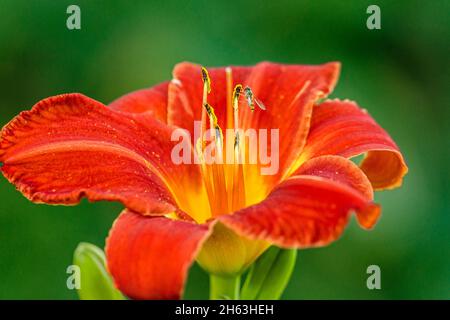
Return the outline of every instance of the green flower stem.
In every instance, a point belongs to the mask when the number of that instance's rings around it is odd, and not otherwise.
[[[223,299],[237,300],[239,299],[240,285],[240,275],[232,276],[221,276],[210,274],[210,299],[213,300],[225,300]]]

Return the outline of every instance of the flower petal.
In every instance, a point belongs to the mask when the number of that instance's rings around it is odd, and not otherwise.
[[[174,165],[170,157],[173,144],[170,140],[172,129],[149,116],[143,117],[128,117],[124,114],[112,110],[100,103],[80,94],[70,94],[52,97],[39,102],[30,111],[22,113],[2,129],[0,139],[0,160],[3,164],[1,171],[24,195],[33,201],[57,204],[76,204],[83,196],[92,201],[104,200],[119,201],[129,208],[144,214],[166,213],[174,211],[178,204],[183,211],[188,205],[188,196],[194,196],[202,187],[201,177],[195,166]],[[188,186],[192,192],[181,191],[181,188]]]
[[[375,217],[379,215],[380,208],[374,204],[358,191],[348,185],[322,177],[307,175],[299,175],[287,179],[275,188],[263,202],[241,210],[231,215],[226,215],[219,217],[220,221],[238,233],[249,238],[266,240],[282,247],[295,247],[299,248],[325,245],[335,240],[340,236],[348,222],[350,212],[354,210],[360,213],[362,217]]]
[[[146,217],[126,210],[116,220],[110,232],[106,245],[106,252],[108,268],[114,279],[117,287],[130,298],[137,299],[179,299],[182,295],[189,267],[193,262],[202,244],[209,234],[209,227],[188,222],[172,220],[162,217]]]
[[[138,90],[123,96],[110,103],[109,105],[112,109],[135,114],[147,113],[154,118],[159,120],[164,123],[167,123],[167,113],[168,91],[168,82],[164,82],[153,87],[145,89]]]
[[[300,159],[304,161],[324,154],[338,155],[349,158],[360,154],[368,153],[361,164],[361,168],[370,180],[375,190],[387,189],[399,186],[408,169],[398,147],[385,130],[380,127],[364,109],[360,109],[356,103],[349,101],[329,100],[315,107],[313,114],[311,128],[304,151]]]
[[[296,171],[294,175],[307,175],[320,177],[341,183],[350,187],[358,191],[369,201],[373,201],[373,189],[371,184],[367,177],[356,164],[346,158],[338,156],[328,156],[320,156],[307,161]],[[380,210],[364,210],[362,211],[356,211],[356,214],[358,221],[362,227],[369,229],[373,227],[379,218]]]

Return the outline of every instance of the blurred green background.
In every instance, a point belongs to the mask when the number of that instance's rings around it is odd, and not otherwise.
[[[398,143],[409,165],[410,171],[401,189],[376,194],[376,198],[383,206],[383,216],[374,231],[361,231],[354,219],[340,240],[325,248],[300,251],[295,273],[284,295],[284,299],[373,299],[450,298],[450,274],[449,145],[450,131],[448,127],[449,113],[450,1],[287,1],[147,1],[47,1],[0,0],[0,124],[4,125],[21,110],[28,109],[40,99],[60,93],[80,92],[106,103],[127,92],[152,85],[170,78],[173,65],[186,59],[209,66],[234,64],[249,65],[264,60],[288,63],[321,63],[333,60],[341,61],[343,65],[341,78],[332,97],[351,98],[367,109]],[[66,267],[71,264],[73,250],[80,241],[92,242],[102,247],[111,224],[121,210],[121,205],[108,203],[82,204],[76,207],[60,207],[31,204],[2,177],[0,181],[0,299],[76,299],[76,293],[66,288]],[[187,298],[207,298],[208,277],[195,265],[191,270],[186,294]],[[74,3],[81,7],[82,30],[72,32],[66,28],[66,7]],[[382,290],[366,289],[366,267],[372,264],[380,265],[382,274]],[[381,6],[382,30],[366,29],[366,9],[371,3]]]

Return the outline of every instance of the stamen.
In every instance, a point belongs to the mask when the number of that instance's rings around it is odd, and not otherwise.
[[[202,77],[205,87],[206,85],[206,87],[208,95],[211,91],[211,83],[208,71],[207,70],[205,67],[201,67]]]
[[[241,84],[237,84],[234,89],[233,94],[233,105],[234,109],[237,109],[238,107],[238,100],[242,91],[242,86]]]
[[[220,145],[220,146],[224,146],[222,144],[223,138],[222,131],[219,125],[218,124],[217,116],[215,114],[214,109],[210,104],[206,103],[205,102],[204,106],[210,120],[211,129],[215,129],[215,138]]]
[[[214,111],[213,107],[209,104],[208,103],[204,103],[204,106],[208,115],[210,119],[211,121],[212,119],[213,127],[215,128],[217,124],[217,118]]]
[[[207,102],[207,97],[211,90],[211,81],[209,75],[209,74],[206,68],[202,66],[201,68],[202,80],[204,85],[203,88],[203,94],[202,105],[204,106]],[[205,108],[202,108],[200,135],[200,136],[202,140],[202,151],[205,147],[204,134],[206,130],[206,113]]]
[[[235,135],[234,146],[234,157],[233,180],[233,186],[231,194],[231,210],[234,211],[244,206],[245,204],[245,187],[243,171],[242,157],[240,145],[239,124],[239,99],[243,89],[242,85],[240,84],[235,86],[233,93],[233,102],[234,124]]]
[[[214,212],[214,200],[215,202],[214,194],[213,185],[211,181],[211,175],[207,173],[209,171],[205,163],[205,161],[203,153],[204,144],[203,139],[201,136],[196,142],[196,148],[202,172],[204,182],[206,191],[208,196],[210,210],[212,214],[213,210]]]
[[[210,129],[214,129],[213,138],[215,142],[215,158],[219,161],[219,165],[216,160],[216,163],[211,163],[212,179],[212,183],[214,190],[214,208],[212,212],[213,217],[219,214],[223,214],[228,212],[228,205],[227,201],[223,201],[223,197],[227,195],[226,189],[225,178],[225,174],[223,168],[223,156],[222,152],[223,144],[223,140],[222,131],[218,123],[213,107],[207,103],[204,106],[204,107],[209,117],[210,123]]]
[[[243,164],[235,163],[234,178],[233,176],[234,182],[234,183],[232,195],[232,201],[231,211],[235,211],[245,206],[245,188],[244,171],[243,173],[244,168]]]
[[[243,85],[240,84],[236,85],[233,91],[233,108],[234,120],[235,138],[234,145],[236,156],[235,162],[238,159],[239,155],[239,103],[239,98],[242,91],[242,86]]]
[[[266,109],[263,103],[256,98],[252,90],[249,86],[243,87],[242,84],[237,84],[232,91],[233,81],[231,68],[225,68],[226,78],[226,116],[225,127],[234,129],[234,135],[227,136],[227,141],[224,140],[223,134],[213,107],[208,102],[208,95],[211,91],[211,81],[207,68],[201,67],[201,72],[203,84],[202,117],[201,137],[196,143],[196,148],[199,155],[204,181],[210,204],[211,213],[212,217],[238,210],[246,205],[245,174],[247,166],[243,160],[247,157],[247,153],[244,147],[246,142],[245,135],[242,135],[239,120],[239,100],[242,95],[247,105],[253,113],[256,104],[262,110]],[[206,144],[205,137],[206,128],[209,121],[210,135],[209,140],[215,144],[213,151],[214,157],[213,162],[209,162],[205,159],[206,153],[204,153]],[[223,162],[223,155],[224,149],[228,150],[227,146],[234,149],[234,161],[225,165]],[[227,145],[223,146],[226,141]]]
[[[199,137],[196,142],[195,145],[196,150],[198,157],[199,163],[203,163],[204,162],[203,151],[203,142],[201,137]]]
[[[231,67],[225,67],[226,83],[226,105],[227,109],[226,116],[226,129],[233,129],[233,114],[234,110],[233,105],[233,71]],[[229,154],[227,150],[226,154],[227,158],[226,164],[224,164],[224,172],[226,180],[226,183],[227,205],[228,208],[232,208],[232,204],[233,176],[233,172],[234,166],[232,162],[228,161],[229,157],[233,157],[233,155]],[[231,144],[234,137],[234,131],[233,134],[227,135],[225,143],[225,149],[228,150],[227,145]]]
[[[204,86],[203,87],[202,116],[201,141],[200,145],[202,150],[204,149],[206,143],[204,140],[204,134],[206,131],[207,116],[209,119],[209,123],[213,140],[215,143],[215,162],[210,165],[206,164],[202,153],[202,171],[209,199],[211,211],[211,215],[215,216],[219,214],[223,214],[228,212],[228,203],[222,199],[227,195],[225,176],[223,168],[223,135],[213,108],[207,101],[207,97],[211,90],[211,81],[207,69],[203,67],[201,67],[202,78]]]
[[[233,124],[233,103],[232,101],[233,97],[232,93],[233,87],[233,78],[232,71],[231,67],[227,67],[225,68],[226,78],[226,92],[227,112],[227,116],[226,121],[227,119],[226,128],[228,129],[232,128]]]
[[[210,168],[206,165],[203,153],[203,151],[206,145],[206,141],[204,139],[204,135],[206,131],[207,117],[207,113],[206,108],[202,107],[201,121],[200,136],[199,141],[197,141],[197,151],[199,155],[199,159],[201,162],[202,173],[206,191],[207,191],[209,203],[211,214],[214,212],[216,199],[214,193],[212,177],[210,173]],[[202,65],[201,70],[203,86],[202,106],[205,106],[207,103],[207,97],[211,90],[211,83],[208,72]]]

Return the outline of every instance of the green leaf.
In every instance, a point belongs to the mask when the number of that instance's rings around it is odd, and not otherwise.
[[[281,249],[277,247],[271,247],[262,255],[258,259],[252,266],[241,291],[241,299],[248,300],[277,300],[280,298],[288,283],[295,265],[297,253],[297,249]]]
[[[115,287],[111,277],[107,271],[105,265],[105,256],[102,250],[93,244],[87,243],[80,243],[74,253],[74,265],[77,265],[80,269],[80,287],[78,290],[78,294],[81,300],[123,300],[126,298]]]

